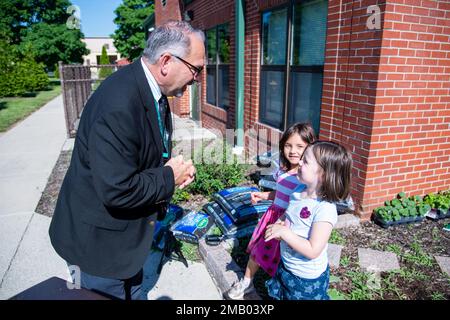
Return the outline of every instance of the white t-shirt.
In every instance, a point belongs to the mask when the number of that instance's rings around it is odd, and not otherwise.
[[[288,221],[289,227],[295,234],[305,239],[309,239],[311,234],[313,222],[329,222],[334,226],[337,221],[337,210],[335,204],[329,202],[316,199],[300,199],[300,192],[296,192],[291,195],[290,202],[285,214]],[[281,241],[280,248],[282,260],[287,270],[302,278],[311,279],[319,277],[326,269],[328,265],[328,258],[327,253],[328,243],[318,257],[314,259],[309,259],[303,256],[299,253],[291,248],[286,242]],[[306,210],[310,212],[309,218],[302,218],[300,214],[302,209],[307,216]]]

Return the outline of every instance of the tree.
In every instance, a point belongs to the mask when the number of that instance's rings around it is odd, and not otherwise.
[[[31,45],[31,50],[35,50],[34,55],[36,60],[45,64],[47,70],[52,70],[59,59],[66,63],[81,62],[83,55],[89,53],[81,39],[84,35],[78,30],[72,30],[67,28],[66,23],[70,16],[67,12],[68,7],[72,4],[67,0],[0,0],[0,28],[9,39],[12,45],[18,45],[23,55],[25,48]]]
[[[54,71],[55,65],[57,65],[58,61],[62,61],[65,63],[83,63],[83,56],[89,53],[85,43],[81,41],[82,35],[81,31],[76,29],[68,29],[65,24],[56,24],[38,23],[29,28],[26,33],[20,46],[21,49],[29,45],[33,51],[37,62],[43,62],[48,70]]]
[[[99,72],[99,77],[101,78],[105,78],[112,74],[112,70],[111,67],[102,67]],[[109,58],[108,58],[105,46],[103,46],[102,49],[102,53],[100,59],[100,64],[103,65],[110,64]]]
[[[145,46],[145,31],[143,25],[144,22],[147,17],[154,12],[154,6],[153,1],[139,0],[125,0],[115,11],[116,17],[113,22],[118,26],[113,35],[111,35],[114,40],[114,44],[118,51],[126,58],[131,61],[135,59],[141,55]]]
[[[0,3],[0,29],[5,30],[8,36],[11,40],[12,44],[17,44],[21,42],[22,37],[28,28],[35,24],[43,22],[50,24],[65,24],[69,16],[66,9],[72,4],[67,0],[2,0]]]

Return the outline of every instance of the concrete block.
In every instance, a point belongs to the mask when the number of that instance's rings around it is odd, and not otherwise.
[[[449,277],[450,275],[450,257],[439,256],[435,256],[435,258],[442,271],[446,273]]]
[[[331,267],[338,268],[340,263],[341,252],[343,248],[343,246],[329,243],[328,246],[328,250],[327,252],[328,256],[329,264]]]
[[[378,273],[379,272],[400,269],[397,256],[391,252],[386,252],[369,249],[358,248],[358,254],[360,267],[365,271]]]
[[[360,222],[360,219],[356,216],[352,214],[348,213],[346,214],[338,215],[338,220],[336,225],[335,226],[336,229],[345,228],[352,226],[359,226]]]

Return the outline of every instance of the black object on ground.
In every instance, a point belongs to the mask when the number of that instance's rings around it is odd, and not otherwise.
[[[183,264],[188,268],[188,263],[181,250],[181,245],[170,230],[167,230],[164,234],[164,246],[163,253],[160,260],[157,270],[157,274],[161,274],[162,267],[165,262],[165,258],[172,259],[183,262]]]
[[[57,277],[52,277],[31,287],[10,298],[10,300],[110,300],[109,298],[93,291],[88,290],[84,288],[77,288],[69,289],[66,281]]]

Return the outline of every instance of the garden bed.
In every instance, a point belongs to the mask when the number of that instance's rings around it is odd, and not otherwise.
[[[333,297],[356,300],[433,300],[450,299],[450,277],[442,272],[433,256],[448,256],[450,245],[450,232],[442,230],[445,224],[450,223],[450,219],[434,221],[426,219],[420,223],[393,226],[388,229],[384,229],[372,222],[366,222],[357,227],[351,227],[334,231],[329,241],[343,246],[339,268],[331,268],[331,279],[330,287]],[[401,269],[397,271],[382,272],[376,286],[370,284],[374,282],[373,274],[361,271],[358,262],[358,248],[369,248],[375,250],[392,252],[397,255]],[[248,260],[248,255],[244,252],[249,241],[249,237],[241,239],[240,244],[231,251],[231,255],[239,266],[244,269]],[[264,299],[269,299],[264,283],[270,277],[259,269],[255,277],[255,286],[259,295]]]
[[[426,219],[419,223],[391,226],[387,230],[371,222],[362,223],[359,227],[351,227],[333,232],[331,242],[343,246],[339,268],[332,268],[332,274],[330,287],[334,293],[348,299],[372,299],[376,300],[405,299],[421,299],[425,300],[438,299],[450,299],[450,277],[443,273],[434,259],[434,255],[449,256],[450,244],[450,232],[443,230],[444,225],[450,222],[448,218],[435,221]],[[360,271],[358,263],[358,248],[368,248],[377,250],[394,252],[399,258],[400,271],[382,272],[379,289],[369,285],[371,275]],[[48,183],[36,208],[36,212],[47,215],[52,216],[61,184],[70,161],[71,152],[62,152],[49,178]],[[238,265],[244,270],[249,256],[244,252],[250,237],[240,239],[238,246],[232,249],[231,254]],[[181,201],[179,205],[188,210],[198,210],[208,201],[208,197],[199,195],[190,197],[188,201]],[[263,272],[259,270],[255,278],[255,284],[258,294],[264,299],[269,299],[264,284],[269,277]],[[246,182],[251,183],[250,179]]]

